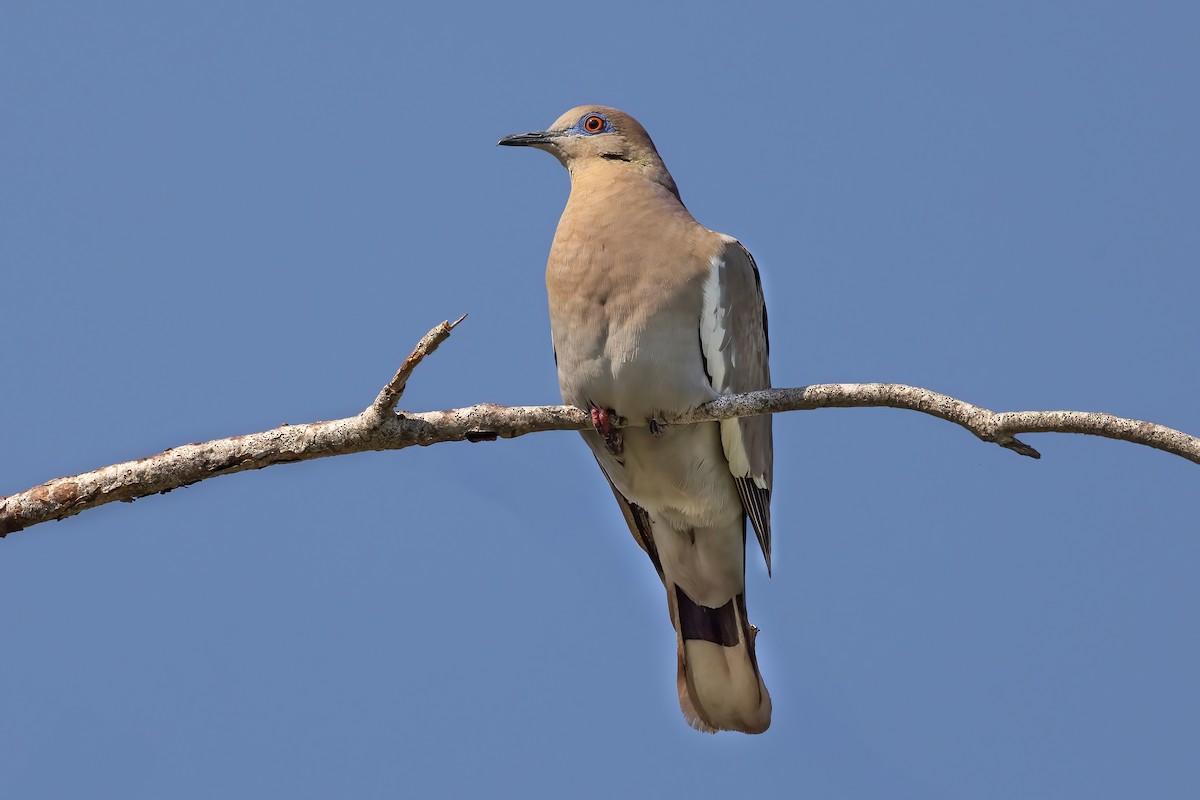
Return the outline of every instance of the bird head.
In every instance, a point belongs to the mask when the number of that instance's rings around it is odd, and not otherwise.
[[[678,192],[648,133],[633,117],[615,108],[596,105],[584,105],[569,110],[545,130],[507,136],[497,143],[506,146],[530,146],[551,153],[574,175],[577,169],[605,162],[628,165],[647,173],[647,177],[667,187],[678,197]]]

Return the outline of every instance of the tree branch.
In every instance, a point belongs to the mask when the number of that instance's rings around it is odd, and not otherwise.
[[[549,430],[582,430],[590,425],[589,414],[570,406],[505,407],[489,404],[425,413],[392,412],[416,366],[449,336],[466,315],[453,323],[443,322],[426,334],[371,405],[354,417],[299,425],[285,425],[269,431],[180,446],[149,457],[54,480],[0,499],[0,537],[49,520],[63,519],[100,505],[163,493],[213,477],[278,464],[374,450],[394,450],[453,441],[487,441]],[[1016,434],[1054,432],[1095,435],[1149,446],[1200,463],[1200,439],[1161,425],[1098,413],[1067,411],[1032,411],[997,413],[930,390],[898,384],[821,384],[792,389],[770,389],[722,397],[685,413],[658,420],[663,425],[688,424],[769,413],[822,408],[887,407],[914,410],[958,424],[985,442],[992,442],[1026,456],[1039,459],[1040,453],[1015,438]]]
[[[452,323],[444,321],[430,331],[419,341],[410,355],[405,360],[395,375],[381,391],[369,410],[380,417],[392,412],[403,394],[408,379],[424,357],[434,352],[441,343],[445,341],[456,326],[466,319],[466,313]]]

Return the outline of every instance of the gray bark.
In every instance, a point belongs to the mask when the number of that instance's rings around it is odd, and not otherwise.
[[[373,450],[392,450],[455,441],[487,441],[552,430],[581,430],[590,425],[590,415],[579,409],[562,405],[514,407],[483,404],[451,410],[415,413],[394,410],[415,367],[444,341],[459,321],[437,325],[420,342],[371,405],[356,416],[336,420],[283,426],[267,431],[177,447],[152,456],[54,480],[0,499],[0,537],[43,522],[67,518],[95,506],[163,493],[209,478],[272,465]],[[686,424],[767,413],[824,408],[885,407],[915,410],[958,424],[985,442],[992,442],[1024,456],[1039,458],[1039,452],[1015,438],[1017,434],[1051,432],[1088,434],[1146,445],[1200,463],[1200,439],[1161,425],[1099,413],[1070,411],[1029,411],[997,413],[930,390],[903,384],[822,384],[790,389],[773,389],[725,396],[685,413],[657,421],[664,425]],[[620,420],[620,426],[646,422]]]

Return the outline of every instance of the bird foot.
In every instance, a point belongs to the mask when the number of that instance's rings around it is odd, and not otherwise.
[[[620,456],[623,452],[623,435],[620,429],[613,427],[613,420],[619,418],[613,410],[597,406],[593,403],[589,403],[592,425],[600,436],[604,439],[606,447],[613,456]]]

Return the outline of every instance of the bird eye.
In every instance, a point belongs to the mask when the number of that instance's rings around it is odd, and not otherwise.
[[[599,133],[605,126],[606,122],[603,117],[596,115],[590,115],[583,120],[582,126],[585,131],[589,133]]]

